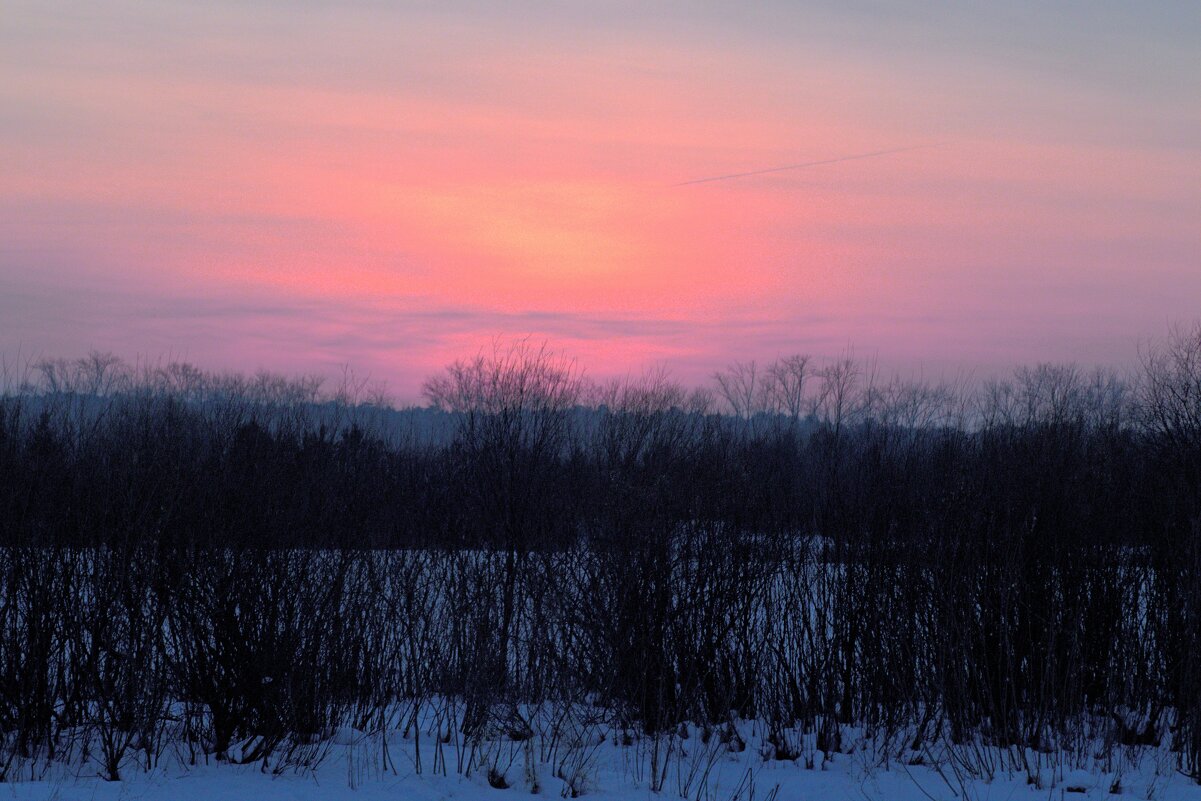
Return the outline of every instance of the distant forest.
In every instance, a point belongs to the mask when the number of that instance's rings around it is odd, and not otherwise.
[[[887,378],[854,357],[824,362],[802,356],[728,366],[705,388],[685,388],[661,371],[611,383],[591,383],[572,361],[523,341],[454,364],[425,383],[426,408],[392,409],[351,382],[329,391],[317,380],[212,374],[178,363],[134,368],[108,355],[7,367],[0,416],[0,778],[53,763],[95,760],[107,777],[153,766],[166,749],[280,769],[315,763],[336,727],[415,729],[435,715],[434,754],[453,737],[503,785],[506,765],[482,743],[533,737],[542,709],[567,710],[558,725],[607,727],[628,737],[658,737],[690,722],[731,738],[733,718],[755,718],[771,729],[772,758],[814,762],[869,738],[884,759],[923,760],[934,743],[984,773],[998,748],[1019,763],[1034,754],[1166,747],[1185,773],[1201,779],[1201,325],[1150,345],[1130,376],[1045,363],[967,388]]]

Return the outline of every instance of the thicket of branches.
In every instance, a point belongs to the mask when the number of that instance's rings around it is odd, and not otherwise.
[[[1170,747],[1184,772],[1201,777],[1201,327],[1151,346],[1134,378],[1044,364],[970,390],[882,379],[854,358],[820,365],[803,357],[734,365],[716,376],[715,388],[688,391],[660,372],[600,386],[587,382],[571,361],[523,344],[455,364],[426,384],[428,426],[402,428],[348,385],[324,395],[317,380],[215,377],[181,365],[136,370],[109,357],[41,364],[18,379],[10,372],[0,404],[0,779],[62,763],[94,762],[105,777],[156,764],[168,748],[185,758],[254,761],[275,769],[316,763],[340,727],[428,738],[433,770],[447,770],[446,743],[456,743],[457,769],[483,769],[501,787],[513,761],[487,742],[537,742],[565,781],[587,762],[583,727],[657,742],[691,722],[736,749],[735,718],[755,718],[768,729],[772,758],[808,761],[870,741],[883,759],[923,760],[938,746],[984,772],[997,748],[1022,764],[1042,754],[1147,747]]]

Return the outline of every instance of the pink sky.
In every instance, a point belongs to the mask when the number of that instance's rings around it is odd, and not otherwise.
[[[1138,7],[1105,3],[1048,11],[1040,4],[845,4],[679,5],[644,5],[432,4],[154,3],[17,2],[0,13],[0,352],[71,356],[96,348],[127,356],[186,358],[206,367],[334,373],[345,363],[412,399],[422,377],[456,356],[471,355],[498,336],[531,335],[575,356],[595,375],[609,375],[661,362],[690,382],[731,361],[797,352],[832,357],[850,345],[899,370],[991,371],[1041,359],[1127,365],[1141,339],[1201,315],[1201,14],[1189,4]],[[749,177],[680,186],[683,181],[916,145],[933,147]]]

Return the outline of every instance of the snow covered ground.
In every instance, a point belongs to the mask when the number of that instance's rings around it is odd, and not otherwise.
[[[650,739],[623,746],[607,740],[581,751],[571,764],[582,766],[575,784],[582,798],[609,801],[684,799],[688,801],[803,801],[807,799],[835,799],[917,801],[962,801],[1064,799],[1201,799],[1201,786],[1175,770],[1172,755],[1156,748],[1125,752],[1102,763],[1090,757],[1087,769],[1065,755],[1027,755],[1037,768],[1015,770],[1012,757],[998,752],[987,758],[994,776],[970,775],[960,756],[943,752],[938,767],[889,760],[886,767],[871,749],[836,754],[827,760],[817,751],[812,770],[806,767],[810,754],[795,761],[764,758],[771,750],[747,723],[745,749],[735,751],[715,737],[661,738],[657,753]],[[122,782],[107,782],[89,775],[46,772],[40,780],[0,783],[0,799],[72,801],[102,801],[106,799],[178,799],[182,801],[294,801],[404,799],[419,801],[501,801],[523,797],[571,798],[571,786],[559,777],[564,760],[541,761],[535,743],[498,742],[479,764],[502,764],[504,789],[491,786],[487,770],[457,771],[470,757],[446,745],[435,758],[428,738],[421,743],[421,760],[414,742],[396,736],[387,742],[391,767],[385,768],[380,739],[354,735],[337,737],[318,768],[300,774],[290,769],[274,776],[259,765],[208,764],[186,767],[170,756],[148,773],[131,766]]]

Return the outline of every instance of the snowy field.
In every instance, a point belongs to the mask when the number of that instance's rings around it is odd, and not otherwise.
[[[0,785],[0,798],[92,801],[134,799],[317,801],[324,799],[388,799],[494,801],[517,797],[582,798],[610,801],[637,799],[684,799],[688,801],[789,801],[793,799],[893,799],[900,801],[965,801],[995,799],[1201,799],[1201,785],[1175,771],[1173,755],[1158,749],[1123,749],[1120,755],[1082,765],[1067,756],[1004,752],[926,752],[931,764],[914,764],[882,759],[880,753],[862,744],[827,758],[820,752],[805,754],[795,760],[777,760],[753,723],[743,722],[735,744],[694,731],[618,745],[607,736],[579,748],[550,747],[534,738],[523,742],[495,741],[488,753],[467,752],[453,743],[431,745],[428,737],[417,743],[397,733],[386,741],[344,729],[322,747],[323,759],[314,771],[270,773],[260,765],[204,764],[185,766],[176,754],[146,773],[131,771],[123,782],[107,782],[96,776],[63,773]],[[468,767],[471,762],[502,765],[503,776]],[[991,777],[978,772],[981,764],[990,764]],[[976,768],[967,768],[967,758],[976,759]]]
[[[239,625],[200,627],[192,640],[174,635],[152,638],[172,666],[187,668],[180,644],[233,659],[202,697],[169,703],[167,680],[151,685],[155,671],[123,672],[125,647],[114,661],[49,663],[55,700],[54,736],[22,747],[15,729],[0,760],[0,797],[17,799],[499,799],[520,797],[721,801],[787,801],[791,799],[1071,799],[1076,798],[1201,799],[1201,785],[1177,769],[1188,761],[1172,748],[1180,717],[1175,709],[1086,711],[1023,742],[1043,742],[1043,749],[987,745],[1006,742],[981,723],[953,736],[941,713],[926,715],[920,705],[891,717],[875,712],[861,725],[833,723],[829,717],[743,720],[727,705],[728,722],[702,729],[690,724],[648,735],[628,712],[597,705],[594,695],[572,683],[582,662],[558,662],[523,685],[514,680],[536,659],[588,640],[587,621],[569,616],[570,609],[590,609],[586,594],[567,604],[535,604],[531,593],[518,598],[507,648],[510,693],[482,684],[469,611],[490,608],[485,594],[497,592],[503,560],[483,552],[394,551],[354,557],[336,551],[274,551],[235,565],[229,552],[206,552],[193,563],[188,588],[230,586],[226,576],[240,576],[243,595],[209,592],[197,604],[172,606],[220,623],[231,606]],[[815,655],[834,653],[833,592],[852,573],[846,566],[819,568],[808,551],[763,573],[750,602],[688,604],[703,591],[696,557],[673,559],[667,620],[680,627],[671,637],[683,658],[694,651],[686,630],[741,632],[749,649],[766,653],[754,673],[761,698],[771,702],[783,676],[807,675]],[[73,639],[67,617],[44,653],[76,656],[106,630],[98,599],[106,551],[66,554],[50,564],[70,577],[87,576],[56,597],[76,598],[89,624]],[[521,587],[555,587],[543,597],[572,599],[604,565],[598,553],[584,550],[546,555],[526,566]],[[337,685],[307,684],[357,643],[367,645],[347,686],[372,690],[365,698],[336,696]],[[278,599],[292,600],[342,586],[329,613],[280,617]],[[324,644],[329,620],[384,621],[347,628],[355,636],[330,641],[313,653],[278,634],[296,632]],[[218,747],[214,709],[232,701],[244,704],[241,722]],[[96,699],[74,709],[62,701],[78,676]],[[689,609],[746,617],[742,627],[685,616]],[[456,678],[473,696],[437,694],[438,676]],[[42,552],[9,550],[10,561],[39,566]],[[263,710],[298,716],[311,708],[313,717],[261,722]],[[25,622],[51,606],[30,601],[19,607]],[[132,607],[150,608],[156,595],[129,596]],[[515,701],[524,686],[543,701]],[[905,652],[888,663],[893,670],[914,657]],[[913,676],[942,667],[931,658]],[[717,575],[740,576],[730,561]],[[1140,740],[1153,719],[1157,736]],[[13,676],[36,675],[22,666]]]

